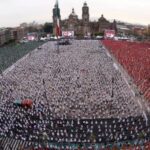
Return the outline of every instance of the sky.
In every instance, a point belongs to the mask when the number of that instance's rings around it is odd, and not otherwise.
[[[111,20],[115,19],[131,23],[136,23],[146,25],[150,24],[150,0],[86,0],[87,3],[89,7],[90,15],[90,19],[92,20],[96,20],[103,14],[106,19]],[[19,24],[25,22],[29,23],[34,21],[39,23],[52,22],[52,10],[54,6],[56,0],[0,0],[0,27],[13,27],[21,25]],[[71,12],[72,8],[74,8],[76,13],[80,19],[82,15],[82,7],[85,0],[58,0],[61,13],[61,18],[64,19],[68,18],[68,17]]]

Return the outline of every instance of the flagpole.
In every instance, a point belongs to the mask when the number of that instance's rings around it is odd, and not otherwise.
[[[57,18],[56,23],[56,29],[57,43],[57,52],[59,55],[59,40],[58,36],[60,35],[60,22],[59,18],[60,20],[59,16],[59,12],[58,8],[59,10],[58,4],[58,0],[56,0],[56,12],[57,16],[56,20]]]
[[[46,91],[45,80],[43,78],[43,82],[44,92],[44,98],[46,99],[48,106],[49,104]]]
[[[57,35],[57,52],[59,55],[59,40]]]
[[[111,83],[112,81],[111,86],[111,98],[115,97],[114,96],[113,86],[114,82],[114,77],[112,77],[112,79]]]

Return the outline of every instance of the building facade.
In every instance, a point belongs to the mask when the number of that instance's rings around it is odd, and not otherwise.
[[[57,16],[59,16],[61,29],[63,31],[74,31],[75,35],[78,36],[87,36],[99,34],[103,34],[105,29],[116,29],[112,22],[111,24],[102,14],[101,17],[97,20],[99,21],[90,21],[90,15],[89,8],[86,2],[83,4],[82,11],[82,19],[79,19],[77,14],[76,14],[74,9],[72,9],[72,11],[68,17],[68,19],[61,20],[60,10],[58,6],[58,2],[57,2],[54,7],[53,12],[53,34],[56,35],[55,33],[56,29],[55,29],[57,21],[56,20]]]
[[[17,42],[21,40],[27,33],[28,32],[24,29],[26,28],[21,27],[18,27],[14,28],[1,28],[0,31],[0,46],[4,46],[2,45],[9,43],[11,41],[16,41]]]
[[[11,40],[12,40],[11,31],[11,29],[9,28],[1,28],[0,31],[0,46],[1,46],[7,43]]]
[[[22,40],[24,36],[27,35],[27,31],[26,28],[20,27],[15,27],[17,28],[13,28],[11,31],[12,38],[17,42],[21,40],[21,38]]]

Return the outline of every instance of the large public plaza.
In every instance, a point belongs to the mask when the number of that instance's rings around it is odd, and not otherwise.
[[[141,132],[147,137],[150,130],[148,123],[148,109],[142,98],[134,91],[136,91],[129,82],[129,77],[126,72],[103,45],[100,41],[94,40],[72,40],[70,45],[59,45],[59,53],[57,49],[57,41],[49,41],[38,48],[30,52],[3,72],[0,77],[0,137],[6,137],[13,138],[17,140],[30,141],[34,141],[40,144],[40,138],[45,132],[47,139],[51,142],[60,142],[89,143],[94,140],[95,143],[101,143],[118,141],[135,140],[140,136]],[[25,108],[14,105],[14,100],[22,100],[27,98],[32,99],[34,104],[31,108]]]

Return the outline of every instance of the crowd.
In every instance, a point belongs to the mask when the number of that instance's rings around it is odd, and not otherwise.
[[[141,91],[141,94],[145,96],[149,101],[150,99],[150,43],[140,43],[134,42],[120,41],[104,40],[103,42],[106,47],[115,55],[118,60],[124,67],[128,72]]]
[[[35,139],[35,136],[32,140],[32,143],[28,138],[27,142],[23,142],[26,141],[22,139],[12,140],[4,137],[5,141],[2,141],[2,145],[5,145],[6,142],[11,148],[12,146],[15,150],[15,147],[23,146],[27,148],[31,148],[38,149],[45,147],[45,148],[64,149],[76,149],[79,147],[84,147],[89,148],[92,146],[96,148],[96,146],[98,150],[104,148],[111,148],[111,149],[116,147],[118,149],[125,148],[125,147],[132,150],[133,147],[133,149],[139,147],[139,150],[141,150],[143,146],[144,148],[148,150],[149,147],[150,149],[150,127],[146,125],[144,119],[141,117],[128,117],[130,118],[114,119],[90,119],[72,120],[74,119],[68,120],[63,120],[59,119],[55,120],[51,120],[50,122],[47,121],[45,125],[47,126],[46,135],[45,133],[37,135],[39,136],[39,139]],[[16,142],[15,144],[14,146],[14,142]]]
[[[18,63],[16,63],[12,69],[8,69],[5,73],[1,73],[0,82],[0,136],[13,138],[28,141],[34,141],[40,144],[43,139],[50,142],[75,143],[104,143],[117,141],[132,140],[142,137],[147,138],[149,137],[150,128],[145,120],[142,116],[143,111],[137,102],[135,97],[124,80],[121,73],[114,67],[114,63],[111,57],[102,46],[98,41],[87,40],[85,41],[78,41],[74,40],[71,45],[63,46],[59,46],[59,54],[55,42],[49,42],[31,52]],[[13,102],[16,100],[22,100],[28,98],[33,99],[33,106],[29,109],[16,106]]]

